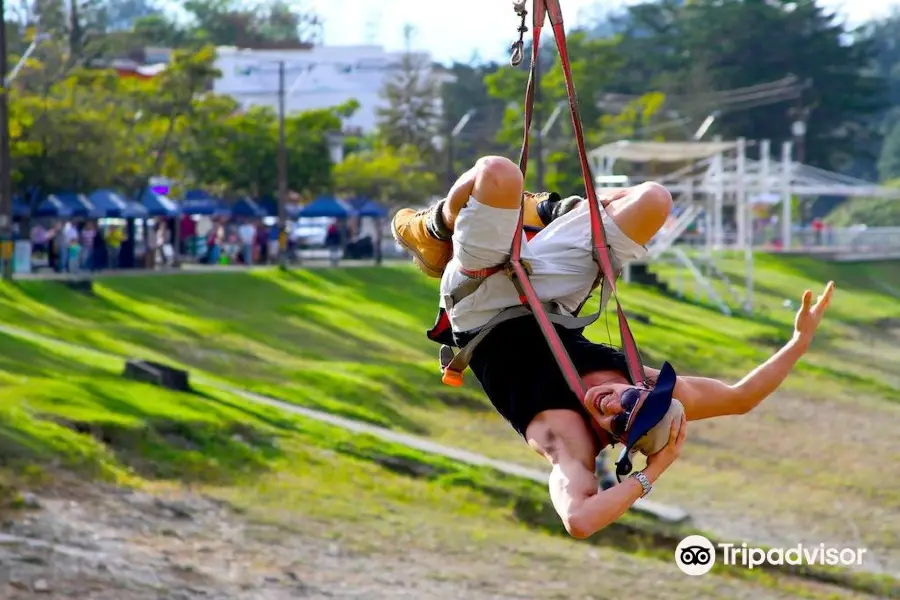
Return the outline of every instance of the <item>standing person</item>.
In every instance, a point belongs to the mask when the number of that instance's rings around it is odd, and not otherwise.
[[[250,221],[246,219],[238,228],[238,237],[240,245],[240,254],[243,264],[248,266],[253,264],[253,251],[256,238],[256,226]]]

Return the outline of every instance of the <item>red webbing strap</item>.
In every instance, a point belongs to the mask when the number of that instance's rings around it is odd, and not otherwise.
[[[555,328],[548,317],[521,261],[521,253],[523,241],[524,210],[520,210],[518,222],[513,239],[510,254],[510,278],[516,287],[522,304],[527,303],[537,320],[541,330],[569,386],[580,400],[584,398],[587,390],[574,364],[564,346]],[[544,0],[534,0],[533,9],[533,43],[531,55],[531,68],[526,93],[524,139],[519,164],[524,177],[527,171],[527,165],[530,131],[533,118],[533,109],[536,80],[536,69],[539,53],[540,38],[546,14]]]
[[[572,121],[585,184],[586,198],[589,206],[594,258],[604,277],[605,284],[609,286],[616,301],[622,349],[626,356],[630,376],[635,385],[641,385],[645,383],[643,364],[634,338],[617,295],[616,276],[611,259],[600,212],[600,208],[586,151],[582,123],[577,105],[577,97],[570,66],[564,25],[559,0],[541,0],[546,6],[557,45],[564,74]]]
[[[590,214],[594,259],[616,298],[623,351],[626,355],[630,377],[637,386],[643,384],[645,379],[638,349],[618,300],[615,284],[615,274],[609,254],[592,176],[586,154],[583,133],[569,61],[561,11],[558,0],[533,0],[533,36],[530,73],[526,91],[524,136],[519,165],[524,177],[526,173],[536,82],[536,67],[538,62],[540,38],[546,15],[549,14],[564,71],[571,114],[579,152]],[[578,372],[547,315],[522,263],[521,258],[524,218],[524,210],[520,210],[518,224],[513,238],[510,256],[510,277],[520,295],[520,302],[528,305],[536,318],[543,334],[569,386],[580,400],[584,399],[587,390]]]

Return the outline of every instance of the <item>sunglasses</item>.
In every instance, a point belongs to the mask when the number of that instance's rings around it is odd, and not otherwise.
[[[643,395],[648,394],[650,390],[635,387],[631,387],[622,393],[620,397],[620,402],[623,408],[623,412],[615,416],[612,421],[611,426],[613,434],[620,437],[624,436],[626,432],[627,426],[630,421],[632,413],[638,405]]]

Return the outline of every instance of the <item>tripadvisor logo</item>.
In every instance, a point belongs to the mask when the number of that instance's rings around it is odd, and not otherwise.
[[[867,548],[840,548],[828,547],[824,544],[808,546],[801,544],[788,548],[772,548],[766,549],[750,546],[746,544],[720,543],[715,545],[706,537],[699,535],[692,535],[683,539],[676,548],[674,555],[675,563],[683,573],[692,576],[704,575],[711,570],[719,557],[719,562],[727,566],[741,566],[751,569],[764,565],[814,565],[843,566],[862,565]]]

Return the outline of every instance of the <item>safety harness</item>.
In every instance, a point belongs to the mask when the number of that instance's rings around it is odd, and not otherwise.
[[[475,271],[461,270],[468,280],[444,297],[444,307],[440,309],[435,325],[428,333],[429,338],[442,344],[440,356],[444,384],[462,386],[464,372],[477,346],[493,328],[501,323],[531,314],[535,317],[568,385],[583,403],[587,389],[553,325],[558,325],[568,329],[581,329],[597,320],[604,305],[612,294],[616,300],[622,348],[627,361],[629,376],[634,386],[647,389],[641,356],[618,298],[615,283],[618,274],[614,269],[602,222],[599,205],[585,148],[584,135],[570,65],[562,14],[558,0],[533,0],[533,40],[529,78],[526,91],[524,138],[519,163],[523,178],[526,173],[535,91],[540,39],[546,16],[550,20],[564,73],[571,116],[577,144],[590,214],[593,257],[599,268],[598,276],[592,287],[592,291],[602,284],[601,301],[597,313],[587,317],[578,316],[587,299],[570,315],[555,304],[542,304],[529,278],[531,267],[521,257],[524,234],[524,206],[520,211],[508,262],[489,268]],[[519,295],[520,305],[501,312],[484,326],[455,354],[452,348],[453,343],[448,313],[452,306],[475,292],[486,278],[502,272],[511,280]],[[526,0],[517,0],[513,6],[521,20],[519,40],[512,45],[511,65],[518,66],[524,58],[524,35],[528,30]],[[622,435],[614,435],[594,425],[594,429],[603,447],[619,442],[629,446],[627,431]],[[630,472],[632,466],[624,451],[617,464],[617,474]]]

